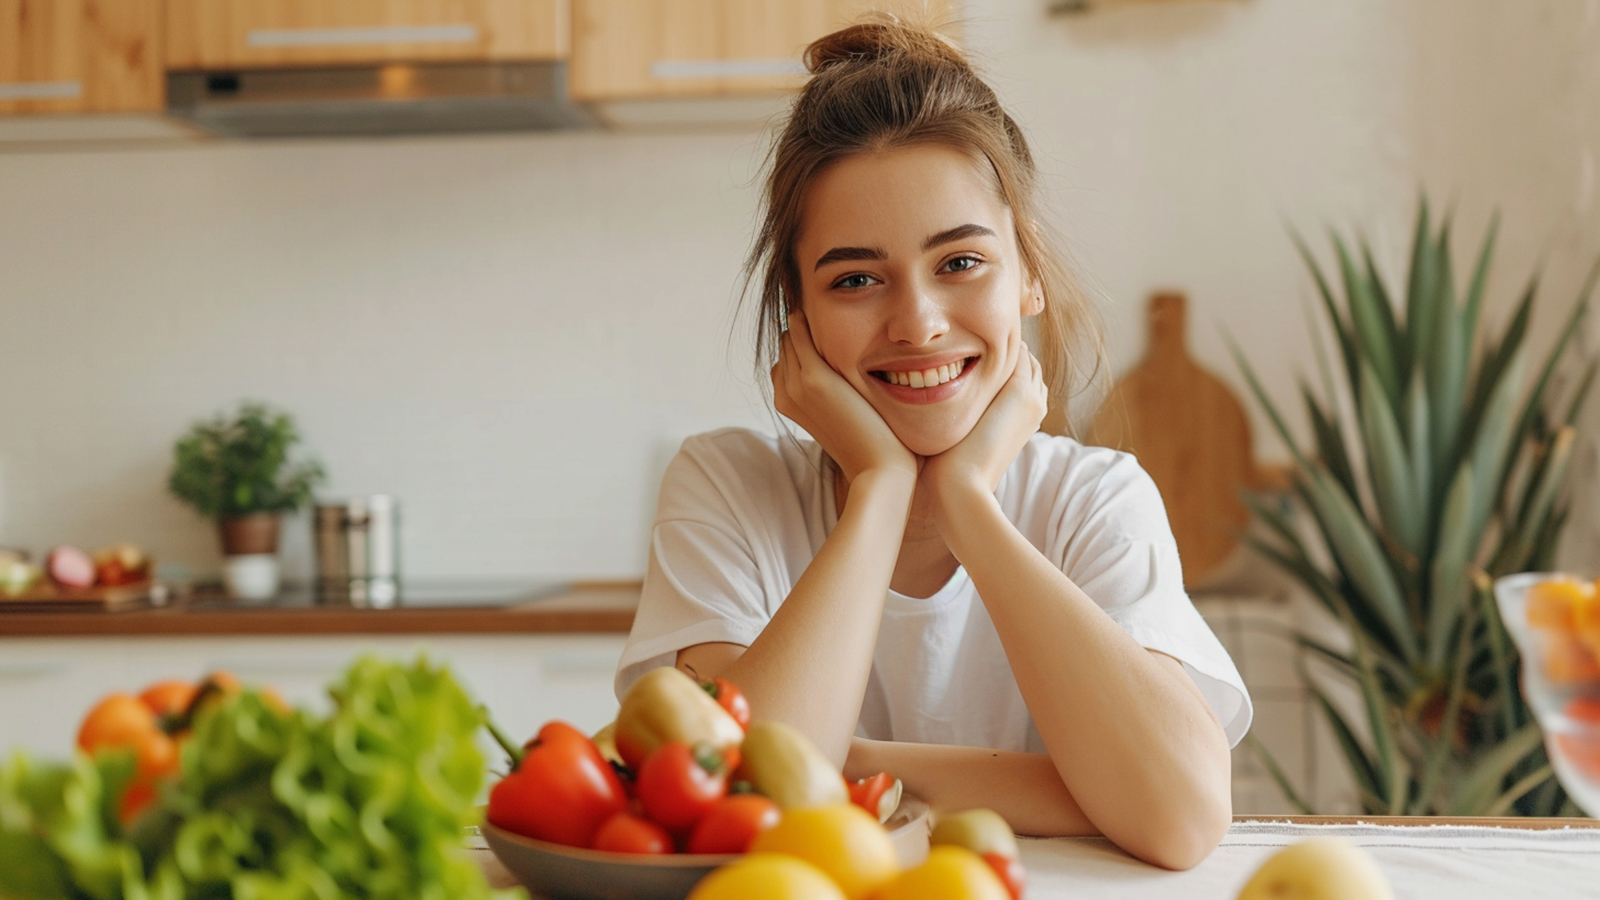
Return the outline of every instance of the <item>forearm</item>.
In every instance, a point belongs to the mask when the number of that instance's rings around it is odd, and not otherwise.
[[[1098,834],[1062,781],[1051,758],[1046,755],[957,746],[878,741],[854,738],[844,770],[846,777],[854,780],[885,771],[901,780],[906,791],[924,800],[937,812],[950,812],[979,807],[995,810],[1020,834],[1044,836],[1076,836]]]
[[[1231,818],[1229,749],[1221,728],[1195,686],[1175,661],[1148,652],[1011,526],[991,494],[974,492],[947,507],[954,521],[943,531],[983,598],[1035,724],[1068,791],[1097,829],[1134,855],[1167,867],[1185,868],[1197,862],[1219,842]]]
[[[805,732],[836,764],[845,760],[870,672],[879,624],[914,487],[914,479],[867,473],[852,484],[849,501],[833,531],[760,635],[721,675],[740,685],[760,718],[783,721]]]

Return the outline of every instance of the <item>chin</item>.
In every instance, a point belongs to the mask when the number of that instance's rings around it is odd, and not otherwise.
[[[963,423],[946,427],[914,427],[909,425],[891,426],[897,437],[914,454],[921,457],[936,456],[952,448],[969,434],[974,423]]]

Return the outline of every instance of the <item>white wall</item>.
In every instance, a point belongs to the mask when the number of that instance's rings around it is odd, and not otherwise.
[[[756,135],[728,132],[667,135],[566,134],[358,141],[233,142],[175,148],[0,154],[0,543],[34,548],[135,539],[167,560],[214,568],[217,550],[207,525],[163,493],[172,442],[191,420],[255,396],[292,410],[331,474],[329,495],[391,491],[404,502],[404,562],[410,575],[630,576],[640,573],[655,477],[679,437],[721,423],[766,427],[740,332],[729,353],[730,311],[753,214]],[[1172,284],[1192,293],[1195,354],[1236,384],[1218,329],[1236,334],[1282,402],[1291,398],[1288,376],[1307,354],[1302,313],[1311,293],[1282,226],[1367,225],[1384,260],[1400,260],[1418,184],[1457,199],[1465,234],[1474,237],[1492,203],[1506,207],[1505,236],[1492,314],[1500,317],[1521,272],[1547,257],[1554,300],[1599,241],[1593,193],[1594,1],[1203,0],[1124,8],[1082,18],[1048,18],[1037,0],[969,2],[969,40],[1035,145],[1052,209],[1085,273],[1102,291],[1114,366],[1125,369],[1140,353],[1143,295]],[[310,569],[302,520],[289,531],[290,575]]]

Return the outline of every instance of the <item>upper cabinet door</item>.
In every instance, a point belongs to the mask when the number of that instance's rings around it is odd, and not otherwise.
[[[171,70],[366,64],[386,62],[544,60],[565,58],[568,42],[566,19],[568,0],[167,0],[167,68]]]
[[[798,87],[804,72],[799,56],[810,42],[854,21],[869,11],[895,7],[878,0],[621,0],[573,0],[573,39],[570,80],[573,97],[584,102],[660,97],[707,96],[769,93]],[[938,25],[948,16],[953,0],[905,3]]]
[[[109,112],[160,110],[164,102],[160,46],[160,0],[0,0],[0,114],[72,112]]]

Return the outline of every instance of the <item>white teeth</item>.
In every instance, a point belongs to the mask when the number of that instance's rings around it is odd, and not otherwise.
[[[933,387],[950,381],[960,376],[965,366],[965,359],[933,369],[907,372],[887,371],[883,373],[885,380],[893,384],[915,388]]]

